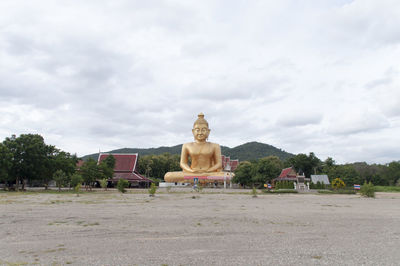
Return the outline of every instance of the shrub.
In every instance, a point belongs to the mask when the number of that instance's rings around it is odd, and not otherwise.
[[[294,182],[292,181],[278,181],[280,182],[276,182],[275,187],[275,189],[293,189],[294,187]]]
[[[103,189],[107,190],[108,180],[105,178],[100,180],[100,185]]]
[[[154,197],[155,193],[156,193],[157,187],[155,184],[156,183],[151,183],[151,185],[148,191],[149,191],[149,196]]]
[[[345,185],[344,181],[339,178],[336,178],[333,180],[331,185],[334,190],[336,190],[341,189],[345,187]]]
[[[365,182],[362,186],[360,190],[360,194],[363,196],[368,197],[375,197],[375,189],[372,183],[370,181],[369,183]]]
[[[251,192],[252,196],[253,197],[255,197],[253,198],[257,197],[257,190],[254,186],[252,189],[252,194]]]
[[[126,191],[125,187],[126,188],[127,188],[129,184],[127,180],[120,178],[117,184],[117,186],[118,190],[122,193],[125,193]]]
[[[79,197],[79,192],[81,188],[81,183],[78,183],[74,188],[75,193],[76,191],[77,197]]]

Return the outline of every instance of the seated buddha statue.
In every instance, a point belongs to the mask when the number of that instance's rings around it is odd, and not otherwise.
[[[183,171],[171,172],[166,173],[164,177],[165,182],[193,182],[194,178],[198,178],[200,183],[213,182],[224,180],[224,172],[222,172],[222,167],[221,150],[220,145],[213,143],[207,141],[210,131],[208,123],[204,118],[204,114],[200,113],[197,120],[194,123],[192,131],[195,141],[193,142],[183,144],[181,153],[180,166]],[[189,157],[191,162],[189,165]]]

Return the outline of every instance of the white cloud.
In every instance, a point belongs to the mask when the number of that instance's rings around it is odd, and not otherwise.
[[[229,146],[239,145],[247,141],[262,141],[294,153],[314,151],[319,157],[333,156],[338,162],[357,161],[383,162],[400,159],[388,143],[397,141],[400,91],[399,69],[398,64],[400,58],[399,3],[393,0],[377,1],[368,0],[346,1],[264,1],[258,2],[228,1],[129,1],[125,0],[70,2],[6,0],[0,2],[0,137],[29,132],[42,134],[48,142],[68,151],[80,155],[124,147],[150,147],[174,145],[191,140],[191,126],[199,112],[204,112],[212,129],[211,140]]]

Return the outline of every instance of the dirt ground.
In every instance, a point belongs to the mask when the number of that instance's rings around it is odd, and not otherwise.
[[[177,188],[169,192],[159,188],[155,197],[149,197],[146,191],[132,190],[125,194],[113,191],[82,194],[78,197],[74,194],[40,193],[0,193],[0,265],[195,265],[400,265],[400,193],[377,193],[377,198],[363,198],[358,195],[290,194],[261,194],[256,199],[242,190],[204,189],[202,193],[192,192],[188,189]]]

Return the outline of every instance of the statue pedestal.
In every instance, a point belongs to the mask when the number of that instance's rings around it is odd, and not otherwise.
[[[164,178],[165,182],[174,182],[189,183],[193,184],[196,180],[200,183],[216,183],[214,182],[223,183],[230,183],[231,180],[233,176],[233,174],[228,172],[224,172],[204,173],[197,173],[173,172],[169,172],[167,173],[166,173]]]

